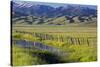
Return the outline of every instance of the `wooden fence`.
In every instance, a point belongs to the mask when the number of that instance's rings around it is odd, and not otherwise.
[[[89,45],[87,46],[92,45],[96,45],[97,43],[97,37],[71,37],[67,36],[55,35],[51,35],[46,33],[42,33],[32,32],[31,34],[31,32],[17,31],[16,32],[16,33],[20,33],[29,34],[33,36],[34,37],[36,37],[40,38],[40,41],[47,40],[57,41],[61,42],[65,42],[70,45]]]

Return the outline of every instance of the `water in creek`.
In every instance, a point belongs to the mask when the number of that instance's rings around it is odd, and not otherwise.
[[[21,47],[26,48],[33,47],[33,46],[38,49],[40,50],[44,50],[48,51],[52,53],[59,54],[61,54],[60,50],[56,48],[42,44],[43,43],[29,41],[23,40],[13,40],[13,42]]]

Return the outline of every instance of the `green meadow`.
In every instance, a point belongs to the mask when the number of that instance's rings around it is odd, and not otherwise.
[[[30,65],[47,64],[63,63],[78,62],[82,62],[97,61],[97,29],[95,25],[89,25],[79,24],[81,25],[76,24],[62,25],[29,25],[19,24],[15,24],[17,25],[12,25],[12,40],[24,40],[28,42],[28,41],[41,43],[41,44],[52,47],[56,49],[59,49],[59,54],[54,53],[50,52],[47,50],[41,50],[33,46],[28,48],[21,47],[15,43],[13,41],[12,46],[12,64],[13,66]]]

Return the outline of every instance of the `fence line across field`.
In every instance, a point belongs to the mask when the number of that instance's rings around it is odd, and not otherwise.
[[[49,40],[61,42],[65,42],[70,45],[96,45],[97,41],[97,37],[72,37],[59,35],[52,35],[45,33],[29,32],[21,31],[16,31],[16,33],[30,34],[31,35],[34,37],[36,37],[40,38],[41,41],[45,40]]]

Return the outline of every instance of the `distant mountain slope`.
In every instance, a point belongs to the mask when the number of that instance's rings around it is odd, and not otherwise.
[[[12,19],[13,23],[19,23],[34,24],[47,24],[51,25],[49,24],[53,25],[51,24],[58,25],[64,25],[70,23],[80,23],[84,22],[85,23],[89,23],[96,22],[97,20],[97,11],[96,6],[84,5],[74,5],[70,4],[72,5],[68,4],[64,5],[65,6],[54,7],[50,5],[40,4],[36,4],[32,2],[24,2],[26,1],[14,2],[12,0],[11,4],[12,8]]]
[[[45,5],[37,4],[35,6],[33,2],[33,4],[28,2],[29,3],[25,2],[20,3],[12,2],[12,11],[15,17],[16,16],[21,16],[32,15],[40,17],[42,16],[51,17],[55,17],[68,15],[69,16],[83,16],[96,15],[97,13],[96,14],[97,10],[95,9],[89,8],[89,5],[88,7],[84,5],[85,6],[81,5],[71,5],[67,4],[69,5],[66,4],[66,6],[61,6],[56,8],[49,5]]]

